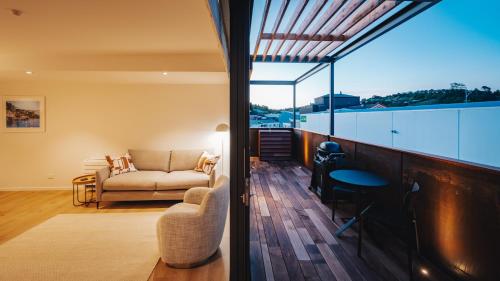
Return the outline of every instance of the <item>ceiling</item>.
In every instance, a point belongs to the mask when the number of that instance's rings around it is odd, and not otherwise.
[[[34,71],[32,77],[36,75],[55,78],[54,73],[58,73],[63,77],[73,77],[78,80],[99,77],[102,81],[102,76],[90,73],[109,73],[103,77],[120,77],[125,80],[151,82],[151,77],[162,76],[157,74],[166,71],[172,83],[189,83],[189,75],[194,82],[201,73],[225,73],[225,66],[222,52],[209,10],[207,0],[150,0],[146,1],[128,0],[92,0],[78,1],[56,0],[1,0],[0,5],[0,60],[0,79],[13,79],[28,70]],[[13,15],[11,9],[21,10],[21,16]],[[64,75],[65,71],[72,73]]]

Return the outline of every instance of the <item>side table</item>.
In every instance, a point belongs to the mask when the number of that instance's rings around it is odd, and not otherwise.
[[[95,191],[95,186],[96,178],[95,174],[86,174],[88,175],[83,175],[75,178],[72,180],[73,190],[73,205],[76,206],[81,206],[83,205],[88,206],[90,202],[91,203],[96,201],[93,199],[93,195]],[[79,190],[81,186],[82,187],[84,192],[84,201],[80,200],[79,194]],[[91,195],[89,199],[87,199],[87,193],[90,189]]]

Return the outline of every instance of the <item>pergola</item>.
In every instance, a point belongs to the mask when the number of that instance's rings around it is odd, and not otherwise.
[[[293,86],[293,127],[296,127],[296,85],[325,68],[330,66],[330,135],[334,134],[334,63],[361,47],[438,3],[440,0],[320,0],[313,1],[305,0],[299,0],[292,5],[290,0],[280,0],[280,6],[275,17],[270,16],[272,0],[265,0],[262,19],[258,32],[257,39],[251,57],[253,62],[278,63],[315,63],[316,65],[305,73],[294,80],[285,81],[269,80],[251,80],[250,85],[288,85]]]

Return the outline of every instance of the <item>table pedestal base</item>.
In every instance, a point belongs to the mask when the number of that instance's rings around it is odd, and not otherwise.
[[[356,223],[358,222],[360,217],[364,215],[373,205],[373,203],[370,203],[366,208],[361,211],[359,215],[358,214],[350,219],[339,228],[335,233],[335,234],[337,237],[341,237],[345,231],[351,227]]]

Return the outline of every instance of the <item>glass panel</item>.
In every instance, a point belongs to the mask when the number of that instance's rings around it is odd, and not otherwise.
[[[338,109],[335,113],[335,136],[397,148],[421,152],[493,166],[500,167],[500,147],[497,142],[500,137],[500,123],[492,120],[500,120],[500,28],[500,21],[494,11],[500,9],[499,1],[488,0],[483,3],[488,9],[462,1],[444,1],[339,61],[335,65],[335,90],[361,97],[360,105]]]
[[[293,86],[259,85],[250,85],[250,128],[291,128],[293,121]]]
[[[327,67],[303,81],[297,84],[296,88],[297,104],[297,109],[300,115],[300,122],[297,123],[297,127],[305,130],[325,134],[329,134],[329,129],[330,123],[329,114],[330,68],[328,65]]]

